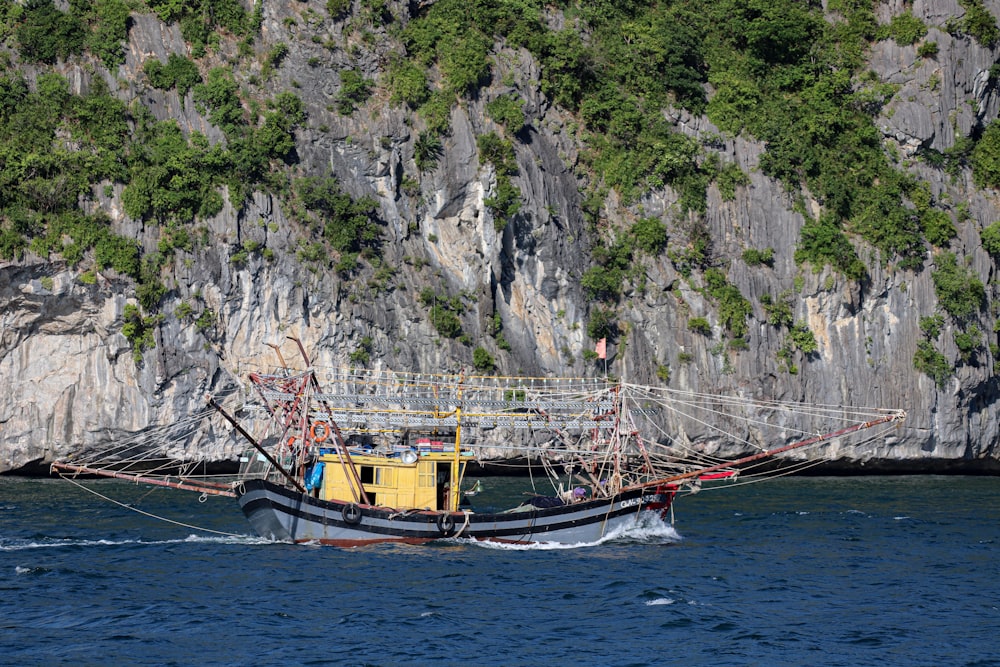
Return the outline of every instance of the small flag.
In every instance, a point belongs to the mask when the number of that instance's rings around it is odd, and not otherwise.
[[[606,359],[606,338],[601,338],[597,343],[595,349],[599,359]]]

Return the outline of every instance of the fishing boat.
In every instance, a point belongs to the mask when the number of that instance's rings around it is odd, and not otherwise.
[[[283,362],[271,371],[249,373],[244,394],[234,409],[208,396],[209,411],[168,427],[185,439],[197,438],[199,419],[220,419],[246,442],[238,477],[222,481],[196,472],[199,468],[163,457],[164,444],[151,442],[150,432],[101,452],[85,452],[54,463],[52,469],[65,478],[97,475],[235,498],[257,536],[285,542],[356,546],[382,542],[423,543],[443,539],[525,543],[589,544],[648,520],[671,522],[674,498],[714,485],[732,485],[810,468],[865,444],[883,442],[905,415],[899,410],[814,406],[743,396],[703,395],[603,378],[531,378],[394,372],[384,369],[320,369],[313,366],[300,343],[303,369],[293,369]],[[533,492],[507,508],[475,507],[463,487],[467,467],[509,457],[514,451],[527,458],[548,482],[547,493]],[[726,446],[740,453],[729,458],[717,453]]]

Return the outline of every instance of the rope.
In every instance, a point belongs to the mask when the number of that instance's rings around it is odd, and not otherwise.
[[[157,515],[151,513],[129,505],[116,500],[84,486],[75,480],[64,475],[60,475],[61,478],[72,483],[76,486],[105,500],[121,507],[138,513],[148,517],[187,528],[204,532],[231,537],[244,537],[246,535],[214,530],[193,525],[181,522]]]

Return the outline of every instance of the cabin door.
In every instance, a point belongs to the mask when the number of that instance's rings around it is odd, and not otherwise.
[[[437,462],[436,466],[436,490],[437,510],[443,510],[448,509],[449,497],[451,482],[451,462]]]

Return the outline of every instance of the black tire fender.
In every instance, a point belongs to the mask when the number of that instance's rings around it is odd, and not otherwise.
[[[344,506],[342,510],[342,517],[345,523],[352,525],[356,525],[360,523],[362,518],[362,512],[358,505],[353,503],[351,503]]]
[[[453,534],[455,530],[455,521],[453,516],[448,513],[442,513],[437,517],[436,524],[439,532],[444,536],[449,536]]]

